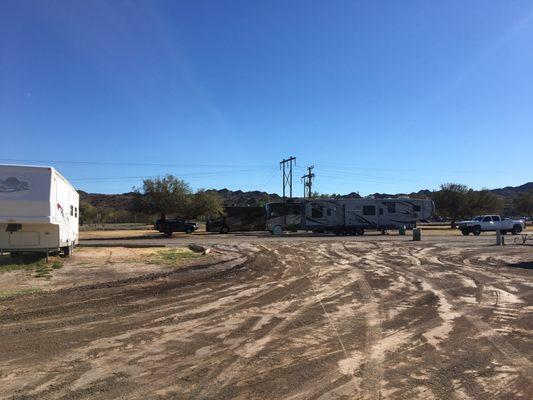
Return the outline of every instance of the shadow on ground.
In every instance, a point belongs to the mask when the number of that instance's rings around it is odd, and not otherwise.
[[[507,266],[512,268],[529,269],[533,269],[533,261],[529,261],[531,262],[527,262],[511,263],[507,264]]]

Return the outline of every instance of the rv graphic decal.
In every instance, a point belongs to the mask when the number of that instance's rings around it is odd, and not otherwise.
[[[29,190],[29,185],[27,181],[21,181],[15,177],[9,177],[4,180],[0,180],[0,193],[7,193],[27,191]]]

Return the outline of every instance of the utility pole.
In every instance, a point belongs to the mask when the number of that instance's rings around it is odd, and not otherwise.
[[[292,156],[287,159],[282,160],[280,163],[280,168],[283,172],[283,199],[286,200],[286,186],[290,187],[289,188],[289,198],[293,199],[292,198],[292,180],[293,164],[293,160],[296,166],[296,158]],[[288,165],[286,168],[286,163]]]
[[[315,175],[312,171],[314,169],[314,165],[307,167],[308,171],[307,175],[302,176],[302,178],[304,185],[304,196],[302,197],[306,198],[306,187],[307,189],[307,197],[311,199],[312,193],[312,180],[314,179]]]

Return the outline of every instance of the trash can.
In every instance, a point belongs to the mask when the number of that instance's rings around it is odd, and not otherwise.
[[[413,228],[413,241],[420,241],[421,239],[421,228]]]
[[[406,227],[404,226],[400,226],[399,229],[399,235],[404,236],[406,232]]]

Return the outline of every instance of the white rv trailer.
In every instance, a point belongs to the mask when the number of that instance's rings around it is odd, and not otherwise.
[[[396,229],[403,226],[409,229],[415,227],[417,221],[430,218],[436,209],[432,200],[405,198],[370,199],[363,198],[348,199],[308,199],[290,203],[267,203],[267,229],[275,234],[280,234],[283,230],[294,229],[311,230],[317,232],[328,232],[340,234],[363,234],[366,229],[384,230],[389,229]]]
[[[79,195],[72,185],[52,167],[19,166],[11,165],[0,165],[0,252],[10,252],[12,255],[27,251],[38,251],[47,252],[62,251],[67,257],[71,254],[74,247],[78,243],[79,201]]]

